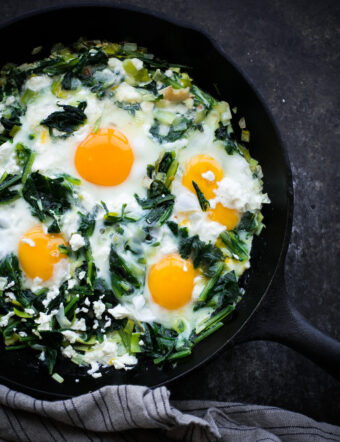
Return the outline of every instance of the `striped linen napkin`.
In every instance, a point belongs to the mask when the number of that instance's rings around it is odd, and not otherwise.
[[[156,442],[166,442],[172,440],[196,442],[225,441],[235,442],[320,441],[340,441],[340,428],[326,423],[319,423],[308,417],[274,407],[203,401],[169,401],[169,391],[164,387],[153,389],[141,386],[122,385],[118,386],[108,386],[94,392],[63,401],[44,401],[38,400],[0,385],[0,441],[57,442],[110,441],[137,442],[141,441]]]

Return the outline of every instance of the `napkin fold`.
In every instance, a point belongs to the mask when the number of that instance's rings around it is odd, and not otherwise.
[[[170,392],[164,387],[152,389],[141,386],[121,385],[119,386],[108,386],[94,392],[70,399],[54,401],[42,401],[0,385],[0,433],[1,441],[56,442],[112,441],[135,442],[142,441],[155,442],[175,440],[195,442],[230,441],[234,442],[305,441],[340,441],[340,427],[317,422],[312,419],[302,415],[274,407],[205,401],[169,401]]]

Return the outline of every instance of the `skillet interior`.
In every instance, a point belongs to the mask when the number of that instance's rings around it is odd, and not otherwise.
[[[291,186],[290,169],[277,132],[268,112],[258,96],[239,72],[204,34],[193,29],[185,28],[156,17],[133,10],[121,10],[106,6],[87,6],[48,10],[12,23],[0,30],[0,40],[7,43],[1,47],[0,66],[9,61],[21,63],[32,59],[31,52],[34,47],[43,45],[44,49],[39,58],[47,55],[51,46],[57,42],[70,43],[82,36],[91,39],[105,39],[113,41],[132,41],[144,46],[161,58],[192,67],[190,72],[198,85],[217,97],[225,99],[233,106],[238,106],[238,116],[245,116],[251,135],[250,153],[261,163],[264,174],[264,187],[273,204],[263,209],[267,227],[259,238],[255,239],[252,255],[252,266],[244,280],[246,295],[230,321],[216,333],[195,347],[191,356],[179,363],[177,367],[161,370],[150,363],[137,365],[137,369],[128,372],[106,369],[100,379],[94,379],[68,361],[59,362],[55,368],[66,380],[60,385],[50,378],[46,370],[39,366],[35,355],[30,352],[9,352],[1,348],[0,381],[12,387],[40,397],[53,398],[78,395],[108,384],[132,383],[153,386],[168,382],[199,365],[219,350],[239,331],[258,305],[268,288],[279,263],[283,260],[289,237],[291,209]],[[81,378],[79,383],[74,382],[74,378]],[[218,97],[215,85],[220,93]]]

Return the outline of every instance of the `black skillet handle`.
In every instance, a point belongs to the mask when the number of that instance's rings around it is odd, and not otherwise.
[[[253,340],[268,340],[277,342],[285,345],[291,348],[305,356],[324,369],[338,380],[340,380],[340,342],[324,334],[307,321],[295,308],[291,303],[287,294],[284,279],[283,270],[276,277],[268,294],[253,317],[249,321],[241,332],[236,338],[234,342],[236,344]]]

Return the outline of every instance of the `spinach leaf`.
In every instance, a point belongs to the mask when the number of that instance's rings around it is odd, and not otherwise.
[[[243,156],[243,153],[239,146],[237,140],[236,142],[235,136],[233,132],[229,133],[228,130],[228,126],[224,126],[221,122],[219,126],[215,131],[215,136],[216,140],[219,140],[223,142],[226,152],[230,155],[234,154],[235,152],[238,153]]]
[[[89,238],[93,234],[95,227],[95,222],[96,224],[95,217],[96,219],[97,208],[95,208],[95,210],[91,213],[84,214],[80,212],[78,212],[78,213],[80,217],[80,223],[78,228],[78,232],[85,238]]]
[[[197,195],[198,200],[202,211],[206,211],[210,205],[209,201],[206,199],[203,193],[195,181],[192,181],[193,186]]]
[[[220,237],[234,258],[240,261],[243,261],[249,258],[249,252],[246,243],[241,239],[236,231],[229,231],[225,230],[227,231],[220,233]]]
[[[129,103],[125,102],[115,101],[115,105],[120,108],[127,111],[127,112],[133,116],[135,115],[136,111],[140,110],[141,108],[140,104],[138,103]]]
[[[253,213],[248,211],[243,214],[241,219],[238,225],[234,230],[238,231],[237,232],[242,230],[247,232],[250,234],[259,234],[264,226],[262,222],[263,218],[263,216],[260,211]]]
[[[21,175],[16,175],[8,174],[5,171],[0,180],[0,205],[8,204],[14,201],[20,197],[20,193],[18,189],[14,189],[21,180]]]
[[[168,133],[165,135],[160,135],[160,125],[156,118],[154,123],[151,127],[149,131],[153,138],[154,138],[161,144],[170,142],[174,142],[184,137],[188,130],[193,127],[193,123],[191,119],[184,117],[175,120],[174,124],[170,126]]]
[[[0,119],[0,122],[4,128],[4,130],[0,136],[0,145],[9,140],[13,138],[16,133],[19,129],[21,125],[20,117],[25,114],[25,108],[19,105],[20,104],[15,104],[10,107],[2,116]]]
[[[63,108],[63,111],[58,111],[54,112],[48,116],[45,120],[41,121],[41,124],[49,128],[52,135],[53,135],[53,128],[65,134],[61,137],[67,137],[73,132],[78,129],[80,125],[84,124],[87,118],[85,113],[84,113],[87,103],[84,101],[79,103],[77,107],[72,106],[68,105],[57,105]]]
[[[179,251],[182,258],[186,259],[191,258],[195,268],[199,267],[203,270],[205,275],[210,277],[215,274],[215,268],[216,264],[223,260],[223,254],[221,250],[213,244],[203,242],[205,241],[200,240],[198,235],[189,236],[187,228],[179,228],[175,222],[168,222],[167,224],[171,231],[179,239]]]
[[[117,298],[120,298],[123,294],[126,295],[130,294],[135,290],[133,289],[141,287],[141,283],[132,266],[128,264],[124,258],[118,254],[112,244],[111,246],[109,258],[109,261],[111,276],[112,289]]]
[[[53,222],[48,231],[56,233],[60,231],[58,221],[58,217],[71,208],[72,192],[71,188],[67,185],[64,184],[64,178],[62,177],[53,179],[42,175],[38,172],[33,172],[27,179],[25,184],[22,190],[22,194],[25,200],[30,204],[32,215],[37,217],[41,222],[45,221],[48,217],[52,218]]]
[[[149,210],[149,211],[145,218],[148,224],[153,224],[157,223],[160,225],[164,224],[171,215],[174,205],[175,196],[171,194],[169,189],[176,173],[178,165],[178,162],[176,161],[174,152],[166,152],[154,166],[148,165],[147,172],[150,178],[154,178],[147,191],[147,198],[142,199],[135,193],[135,197],[139,205],[145,210]]]
[[[121,213],[120,215],[117,213],[113,212],[109,212],[109,211],[105,203],[102,201],[101,203],[106,213],[105,212],[104,219],[104,224],[107,225],[114,225],[123,223],[124,224],[131,222],[135,222],[138,220],[132,217],[131,217],[126,214],[126,209],[127,205],[125,204],[122,205]]]
[[[203,91],[195,85],[193,85],[191,89],[191,91],[194,95],[195,96],[195,100],[198,104],[202,104],[208,110],[209,110],[217,103],[215,99],[209,94]]]

